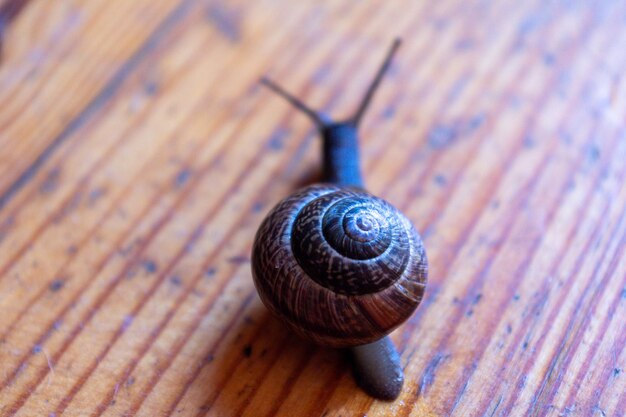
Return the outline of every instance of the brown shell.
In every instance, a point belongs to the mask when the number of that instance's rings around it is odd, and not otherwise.
[[[410,317],[422,299],[427,277],[427,259],[421,239],[407,218],[390,204],[360,189],[342,187],[330,184],[323,184],[306,187],[283,200],[268,215],[257,232],[252,253],[252,267],[255,285],[265,305],[299,334],[319,344],[336,347],[355,346],[372,342],[386,335]]]

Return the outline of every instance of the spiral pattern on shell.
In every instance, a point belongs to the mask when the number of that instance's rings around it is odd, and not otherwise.
[[[360,189],[324,184],[306,187],[280,202],[268,215],[257,232],[253,249],[252,266],[255,284],[264,304],[299,334],[320,344],[337,347],[352,346],[373,342],[386,335],[408,318],[420,303],[425,287],[427,275],[427,261],[422,241],[408,219],[387,202]]]

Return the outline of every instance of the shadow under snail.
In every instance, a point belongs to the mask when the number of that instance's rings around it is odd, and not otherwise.
[[[401,42],[396,39],[368,89],[355,115],[346,121],[334,121],[313,110],[270,80],[263,78],[261,82],[313,119],[323,138],[324,183],[305,187],[278,203],[263,221],[255,237],[252,255],[252,269],[255,286],[265,306],[299,335],[321,345],[340,348],[350,348],[356,382],[370,395],[379,399],[394,400],[402,389],[404,378],[399,356],[388,334],[410,317],[422,299],[427,278],[427,260],[422,240],[408,219],[389,203],[365,191],[359,167],[357,127]]]

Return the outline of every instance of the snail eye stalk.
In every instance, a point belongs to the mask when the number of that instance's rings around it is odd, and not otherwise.
[[[383,77],[390,67],[393,57],[395,54],[401,43],[401,39],[396,38],[388,51],[385,59],[379,69],[375,77],[367,90],[365,95],[356,113],[351,119],[351,121],[354,126],[358,126],[373,97],[381,82]]]
[[[391,65],[392,60],[401,43],[401,39],[396,38],[389,49],[385,58],[368,88],[355,114],[347,122],[357,128],[382,80]],[[314,110],[299,99],[287,91],[279,85],[266,77],[263,77],[260,82],[282,97],[299,110],[308,115],[320,130],[330,125],[337,124],[333,121],[329,122],[324,120],[318,111]]]
[[[265,77],[261,78],[261,83],[269,88],[280,96],[282,97],[299,110],[308,115],[320,129],[324,127],[325,124],[319,114],[315,111],[309,107],[303,102],[299,99],[288,92],[280,86],[269,79]]]

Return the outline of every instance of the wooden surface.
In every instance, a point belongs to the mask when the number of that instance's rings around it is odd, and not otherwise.
[[[2,52],[0,75],[0,416],[271,416],[624,416],[626,406],[626,121],[626,4],[618,1],[432,1],[428,2],[132,0],[1,0],[0,9]],[[254,232],[270,207],[291,191],[320,177],[320,147],[309,121],[256,83],[266,73],[313,105],[339,116],[352,112],[391,41],[398,34],[406,40],[362,127],[362,153],[367,189],[400,207],[423,233],[432,269],[426,298],[414,316],[393,334],[405,367],[406,383],[400,399],[394,403],[374,402],[355,386],[343,353],[310,345],[289,334],[261,305],[251,280],[249,253]]]

